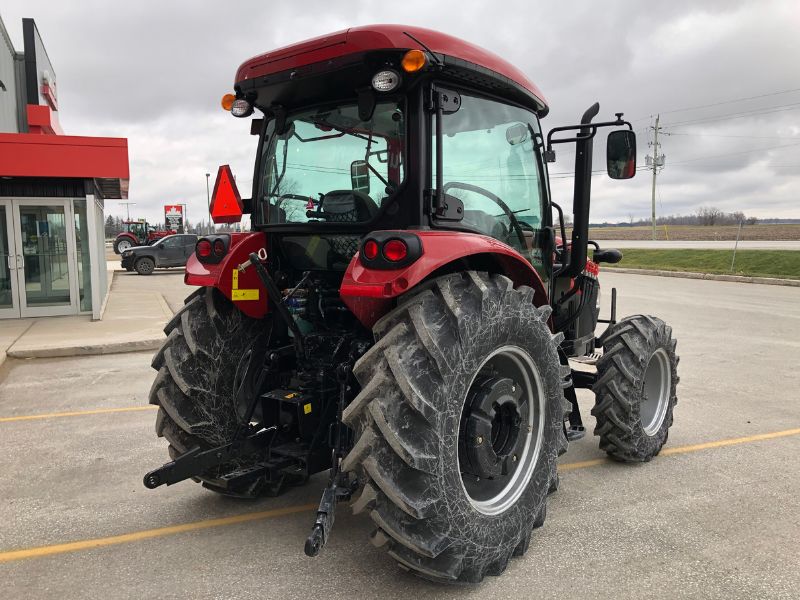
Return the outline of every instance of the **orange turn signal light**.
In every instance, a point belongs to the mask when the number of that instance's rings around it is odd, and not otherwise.
[[[224,110],[230,111],[234,101],[236,100],[236,95],[228,93],[223,96],[221,101],[221,105]]]
[[[401,61],[401,65],[404,71],[410,73],[421,70],[425,65],[427,61],[425,53],[418,49],[413,49],[406,52]]]

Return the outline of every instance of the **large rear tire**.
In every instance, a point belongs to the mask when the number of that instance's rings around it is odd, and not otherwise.
[[[174,459],[195,446],[204,449],[228,443],[239,425],[234,389],[235,378],[246,354],[267,341],[270,322],[249,318],[242,313],[226,298],[214,288],[200,288],[187,298],[183,307],[164,328],[167,339],[153,358],[152,365],[158,372],[150,392],[150,403],[159,406],[155,427],[157,436],[167,438],[170,457]],[[241,486],[223,489],[215,476],[198,478],[210,489],[232,495],[254,497],[264,491],[264,480],[255,480]]]
[[[594,434],[600,436],[600,447],[613,458],[625,462],[647,462],[658,454],[667,440],[669,429],[673,422],[673,411],[677,402],[676,387],[679,381],[677,373],[678,357],[675,352],[677,343],[673,338],[671,328],[658,318],[645,315],[633,315],[609,327],[600,338],[604,351],[597,364],[598,378],[593,388],[597,401],[591,413],[598,419]]]
[[[364,488],[353,504],[354,512],[368,511],[377,528],[371,537],[374,544],[385,547],[400,565],[423,577],[439,581],[471,583],[504,571],[510,558],[526,552],[532,531],[545,521],[547,493],[557,479],[556,459],[567,447],[562,424],[568,407],[561,388],[562,374],[557,352],[558,337],[551,334],[547,324],[550,307],[535,308],[532,288],[515,288],[507,277],[469,272],[440,277],[402,300],[399,305],[372,328],[377,342],[356,364],[354,371],[362,390],[345,411],[343,420],[356,431],[356,444],[343,461],[343,470],[356,473]],[[502,473],[482,479],[476,476],[475,458],[503,457]],[[486,427],[484,435],[476,435],[475,428]],[[507,395],[495,402],[492,393]]]

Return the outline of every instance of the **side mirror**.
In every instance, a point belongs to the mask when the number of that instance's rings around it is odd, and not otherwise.
[[[357,160],[352,162],[350,167],[351,183],[351,187],[353,191],[361,192],[368,195],[370,190],[369,169],[367,162],[363,160]]]
[[[607,171],[610,178],[615,179],[627,179],[631,178],[635,175],[636,167],[636,137],[634,132],[629,130],[617,130],[610,133],[607,138],[607,146],[606,150],[607,164]]]

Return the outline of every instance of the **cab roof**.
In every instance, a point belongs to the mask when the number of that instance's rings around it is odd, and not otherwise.
[[[548,104],[538,87],[519,69],[497,55],[478,46],[449,35],[421,27],[382,24],[355,27],[321,36],[273,50],[245,61],[237,70],[235,85],[240,86],[245,82],[317,63],[328,61],[352,54],[358,54],[379,50],[401,50],[412,49],[429,50],[442,59],[446,69],[449,63],[481,73],[490,72],[493,76],[522,89],[536,104],[541,117],[548,113]]]

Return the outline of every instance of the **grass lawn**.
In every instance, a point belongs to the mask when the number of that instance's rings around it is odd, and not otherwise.
[[[800,251],[780,250],[739,250],[736,254],[735,269],[731,273],[732,250],[677,249],[673,250],[647,249],[623,249],[623,260],[617,265],[600,265],[604,268],[623,267],[645,269],[691,272],[800,279]]]

